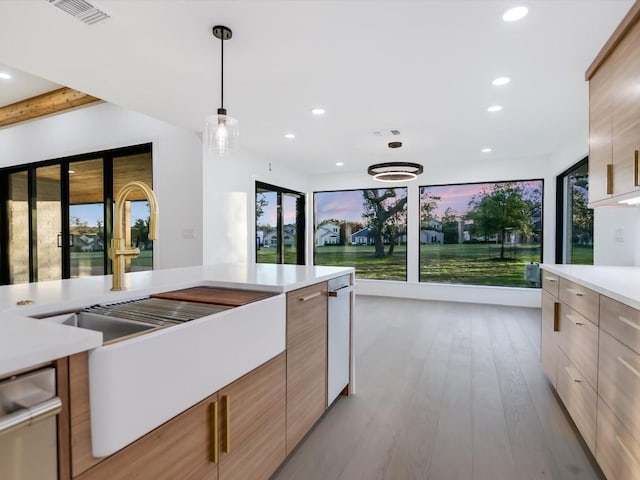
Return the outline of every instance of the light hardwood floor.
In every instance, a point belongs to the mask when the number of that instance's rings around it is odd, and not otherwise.
[[[357,377],[357,394],[349,398],[341,397],[276,474],[272,480],[403,480],[418,479],[441,480],[592,480],[604,478],[588,457],[575,429],[557,400],[543,374],[539,359],[540,310],[532,309],[367,297],[358,296],[356,303],[355,340]]]

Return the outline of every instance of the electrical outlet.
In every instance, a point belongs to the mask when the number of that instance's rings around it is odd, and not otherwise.
[[[624,243],[624,227],[617,227],[614,232],[615,238],[615,242],[618,243]]]

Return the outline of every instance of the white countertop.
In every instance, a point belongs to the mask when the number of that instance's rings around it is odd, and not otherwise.
[[[0,377],[25,368],[93,348],[102,345],[102,333],[28,318],[30,316],[72,310],[99,303],[107,303],[145,296],[155,293],[201,285],[276,292],[286,292],[339,276],[353,273],[354,269],[350,267],[305,266],[264,264],[248,265],[242,264],[220,264],[130,273],[126,275],[127,291],[111,292],[111,275],[5,286],[0,286]],[[33,301],[32,305],[16,306],[16,302],[27,299]]]
[[[591,289],[597,292],[634,308],[640,309],[640,267],[610,266],[569,265],[542,264],[541,268]]]

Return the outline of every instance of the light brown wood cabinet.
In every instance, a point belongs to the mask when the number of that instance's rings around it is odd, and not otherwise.
[[[322,415],[326,409],[327,369],[327,283],[323,282],[287,293],[287,429],[286,452],[290,453]]]
[[[640,401],[640,310],[593,291],[577,283],[547,272],[543,267],[542,278],[559,279],[558,298],[553,296],[555,281],[543,282],[542,309],[541,359],[544,372],[553,381],[554,370],[556,377],[555,388],[586,443],[609,480],[636,480],[640,478],[640,414],[638,408]],[[559,300],[559,333],[555,338],[552,334],[554,307]]]
[[[267,480],[285,459],[285,409],[286,387],[286,357],[283,353],[219,391],[221,424],[219,430],[220,439],[219,443],[220,449],[219,480]]]
[[[640,6],[636,3],[598,55],[587,71],[586,78],[589,82],[589,201],[592,206],[615,204],[620,200],[640,194],[639,152],[640,148],[640,91],[637,87],[640,81]]]
[[[115,454],[105,459],[79,476],[78,480],[151,480],[170,479],[201,480],[205,479],[214,480],[218,479],[218,465],[213,462],[213,435],[215,431],[213,423],[213,412],[218,396],[212,395]]]

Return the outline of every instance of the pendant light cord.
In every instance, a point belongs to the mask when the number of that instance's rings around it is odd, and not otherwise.
[[[224,104],[223,100],[224,96],[224,38],[221,38],[221,103],[220,107],[224,109]]]

